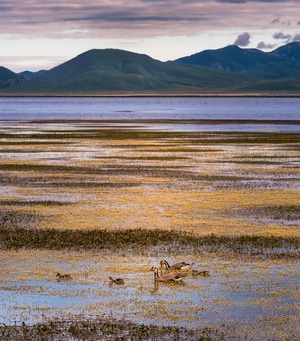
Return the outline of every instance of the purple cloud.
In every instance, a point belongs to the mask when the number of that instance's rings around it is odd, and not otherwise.
[[[235,45],[242,46],[248,46],[250,42],[250,34],[247,32],[244,33],[238,36],[234,43]]]
[[[282,32],[278,32],[274,34],[273,37],[274,39],[285,40],[286,42],[290,42],[292,40],[292,36],[290,34],[286,34]]]
[[[272,49],[277,45],[275,44],[268,44],[262,41],[261,42],[257,44],[257,48],[260,49]]]
[[[227,3],[238,3],[242,4],[250,2],[265,3],[285,3],[290,1],[288,0],[216,0],[216,2]],[[299,0],[295,0],[295,2],[299,2]]]
[[[276,18],[270,22],[273,24],[277,24],[280,23],[280,18]]]

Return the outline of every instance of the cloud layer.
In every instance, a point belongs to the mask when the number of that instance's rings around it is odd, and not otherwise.
[[[288,42],[300,40],[300,23],[299,16],[300,0],[139,0],[91,0],[87,1],[77,0],[64,1],[60,0],[0,0],[0,65],[5,65],[13,70],[49,68],[91,48],[114,47],[147,54],[157,59],[164,60],[174,59],[210,48],[220,48],[234,43],[242,47],[250,46],[265,49],[271,49]]]
[[[10,35],[25,35],[53,37],[96,37],[104,37],[108,35],[116,37],[143,37],[159,35],[189,35],[216,29],[234,29],[238,28],[257,29],[275,26],[280,27],[294,26],[298,24],[299,18],[296,14],[299,10],[300,0],[206,0],[202,1],[190,0],[132,0],[122,1],[118,0],[110,1],[104,0],[100,2],[95,0],[84,2],[80,0],[67,1],[51,0],[43,2],[39,0],[2,0],[0,6],[0,32]]]

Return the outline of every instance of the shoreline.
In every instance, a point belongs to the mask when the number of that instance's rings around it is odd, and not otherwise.
[[[300,98],[300,93],[234,93],[174,93],[109,93],[85,93],[71,94],[67,93],[61,94],[55,94],[43,93],[39,94],[33,93],[24,94],[4,93],[0,93],[0,98]]]
[[[238,125],[249,124],[257,125],[264,124],[273,124],[296,125],[300,125],[300,120],[284,120],[272,119],[268,120],[264,119],[258,120],[260,119],[90,119],[34,119],[26,120],[26,122],[31,123],[80,123],[87,122],[107,124],[108,123],[114,124],[119,123],[123,123],[152,124],[183,124],[206,125],[221,125],[234,124]],[[0,122],[19,122],[24,120],[15,119],[6,120],[8,119],[2,120],[0,118]]]

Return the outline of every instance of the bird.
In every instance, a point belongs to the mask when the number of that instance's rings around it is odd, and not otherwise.
[[[185,274],[173,273],[164,274],[160,276],[159,276],[158,272],[158,268],[157,267],[153,267],[149,270],[152,271],[154,271],[154,279],[155,281],[166,282],[172,282],[170,281],[178,282],[182,281],[186,276]]]
[[[57,271],[56,278],[57,276],[57,281],[64,280],[70,280],[72,278],[71,274],[62,274],[58,272]]]
[[[114,283],[120,285],[124,284],[124,279],[120,278],[113,279],[110,275],[109,277],[109,280],[110,284]]]
[[[210,271],[206,270],[198,271],[200,270],[193,270],[192,273],[193,276],[196,276],[201,275],[199,276],[209,277],[210,275]]]
[[[190,270],[194,263],[179,262],[172,265],[171,265],[164,259],[160,261],[160,265],[162,269],[164,267],[168,270]]]

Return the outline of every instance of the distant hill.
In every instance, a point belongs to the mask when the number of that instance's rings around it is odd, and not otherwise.
[[[6,68],[2,66],[0,66],[0,89],[2,88],[6,88],[10,87],[27,82],[30,79],[25,75],[21,75],[17,74]]]
[[[27,72],[17,75],[12,73],[5,78],[24,77],[27,81],[16,83],[12,86],[0,89],[0,95],[48,95],[55,96],[59,95],[66,96],[74,95],[137,94],[170,94],[174,95],[189,94],[258,94],[265,93],[300,94],[300,75],[295,74],[295,65],[300,62],[297,58],[297,45],[291,45],[287,47],[275,50],[272,56],[261,51],[253,49],[241,49],[236,46],[230,46],[219,50],[207,51],[175,61],[162,62],[145,55],[117,49],[93,49],[83,53],[72,59],[48,71],[41,71],[35,78]],[[293,77],[289,73],[292,68],[294,72]],[[199,65],[199,60],[208,65]],[[261,73],[260,68],[263,68],[265,76]],[[280,60],[282,67],[278,67]],[[265,75],[274,75],[269,78]],[[276,67],[272,66],[275,62]]]
[[[300,60],[300,42],[293,42],[286,45],[280,47],[269,53],[271,55],[278,56],[282,58],[285,58],[293,60]]]
[[[36,72],[28,71],[24,71],[17,74],[20,75],[27,77],[30,80],[35,78],[38,77],[48,71],[45,70],[40,70]]]
[[[23,85],[14,87],[10,92],[17,93],[38,94],[42,93],[49,94],[88,94],[107,93],[148,92],[193,92],[201,90],[210,91],[234,89],[257,80],[256,78],[245,75],[234,75],[224,71],[213,70],[209,68],[201,66],[181,65],[155,60],[146,55],[115,49],[92,49],[44,73],[38,77]]]
[[[227,71],[244,73],[262,78],[275,79],[281,79],[300,78],[300,42],[294,42],[278,48],[271,52],[265,52],[255,49],[242,49],[234,45],[215,50],[208,50],[174,60],[173,62],[177,64],[200,65],[209,67],[220,70],[227,70]]]

